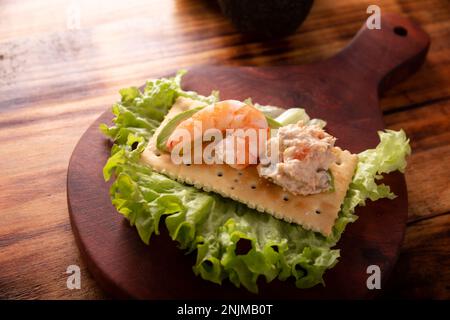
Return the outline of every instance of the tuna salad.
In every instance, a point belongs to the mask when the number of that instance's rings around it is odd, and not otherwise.
[[[333,149],[336,138],[327,133],[321,128],[315,125],[305,125],[302,120],[297,123],[284,126],[279,128],[275,136],[269,139],[267,147],[268,151],[273,150],[278,150],[278,161],[273,162],[274,157],[269,157],[273,161],[266,164],[259,164],[257,168],[259,175],[267,179],[280,186],[284,189],[296,195],[305,195],[314,194],[326,191],[332,189],[332,179],[328,170],[330,165],[336,161],[336,157],[333,151]]]

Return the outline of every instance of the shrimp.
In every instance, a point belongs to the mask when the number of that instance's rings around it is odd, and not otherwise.
[[[185,130],[190,133],[191,141],[197,138],[194,134],[199,133],[203,134],[207,129],[218,129],[223,133],[229,129],[234,130],[241,129],[245,130],[250,129],[261,129],[268,130],[269,126],[263,113],[252,106],[236,100],[225,100],[208,106],[194,114],[193,116],[179,123],[168,139],[166,146],[170,152],[176,145],[182,141],[180,131]],[[251,150],[248,136],[244,137],[240,135],[231,134],[217,144],[215,149],[217,154],[220,158],[225,159],[227,153],[233,150],[233,146],[235,152],[230,161],[225,162],[236,169],[242,169],[246,167],[250,164],[256,164],[256,159],[258,155],[257,151]],[[236,164],[236,159],[242,159],[242,155],[238,153],[243,149],[245,153],[243,163]]]

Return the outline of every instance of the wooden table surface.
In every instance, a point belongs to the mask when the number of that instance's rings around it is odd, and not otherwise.
[[[416,75],[387,93],[381,101],[386,127],[394,129],[404,128],[410,138],[413,151],[406,174],[409,198],[409,220],[404,244],[395,270],[382,297],[389,298],[450,298],[450,20],[450,4],[448,0],[393,0],[389,1],[359,0],[340,1],[317,0],[306,22],[295,34],[283,40],[261,43],[240,35],[221,14],[213,0],[137,0],[119,1],[1,0],[0,6],[0,298],[40,299],[52,298],[63,299],[107,298],[88,273],[75,244],[69,221],[66,199],[66,171],[71,153],[79,138],[90,123],[116,100],[121,87],[141,84],[148,78],[164,74],[175,69],[200,64],[253,65],[300,64],[327,58],[339,50],[350,40],[367,18],[366,9],[370,4],[378,4],[383,12],[399,12],[416,20],[431,35],[432,43],[426,63]],[[74,264],[81,266],[81,290],[68,290],[66,286],[66,267]],[[67,22],[78,10],[80,14],[79,28]]]

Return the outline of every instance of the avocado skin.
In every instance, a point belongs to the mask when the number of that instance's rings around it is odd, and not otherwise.
[[[313,4],[313,0],[217,0],[224,15],[228,17],[240,32],[259,38],[265,38],[265,39],[281,37],[294,33],[307,16]]]

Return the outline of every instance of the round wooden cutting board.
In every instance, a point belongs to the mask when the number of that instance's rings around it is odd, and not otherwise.
[[[396,173],[386,176],[385,181],[399,197],[393,200],[384,199],[356,209],[360,219],[348,226],[337,247],[342,250],[339,263],[325,274],[326,287],[320,285],[310,289],[297,289],[291,278],[283,282],[276,280],[269,284],[260,279],[260,293],[255,295],[226,281],[220,286],[196,277],[193,272],[194,254],[186,255],[168,235],[164,228],[160,236],[153,236],[148,246],[140,240],[136,231],[112,206],[109,194],[110,183],[104,183],[102,169],[110,153],[111,144],[98,129],[100,123],[111,123],[112,115],[109,108],[83,135],[74,151],[69,165],[67,181],[68,201],[71,223],[78,245],[91,273],[102,287],[113,297],[152,299],[223,299],[262,298],[266,299],[371,298],[376,292],[367,288],[367,269],[371,264],[381,267],[382,288],[395,262],[403,239],[407,215],[407,191],[403,175]],[[337,146],[357,153],[378,144],[377,130],[384,128],[378,104],[378,93],[411,74],[421,66],[429,46],[429,38],[421,29],[408,20],[398,16],[383,14],[381,30],[369,30],[364,26],[351,43],[337,55],[325,61],[301,66],[257,67],[223,67],[201,66],[190,69],[183,82],[183,88],[207,94],[214,89],[220,90],[222,99],[244,99],[252,96],[254,102],[290,107],[299,106],[305,107],[310,116],[325,119],[328,123],[328,131],[338,138]]]

